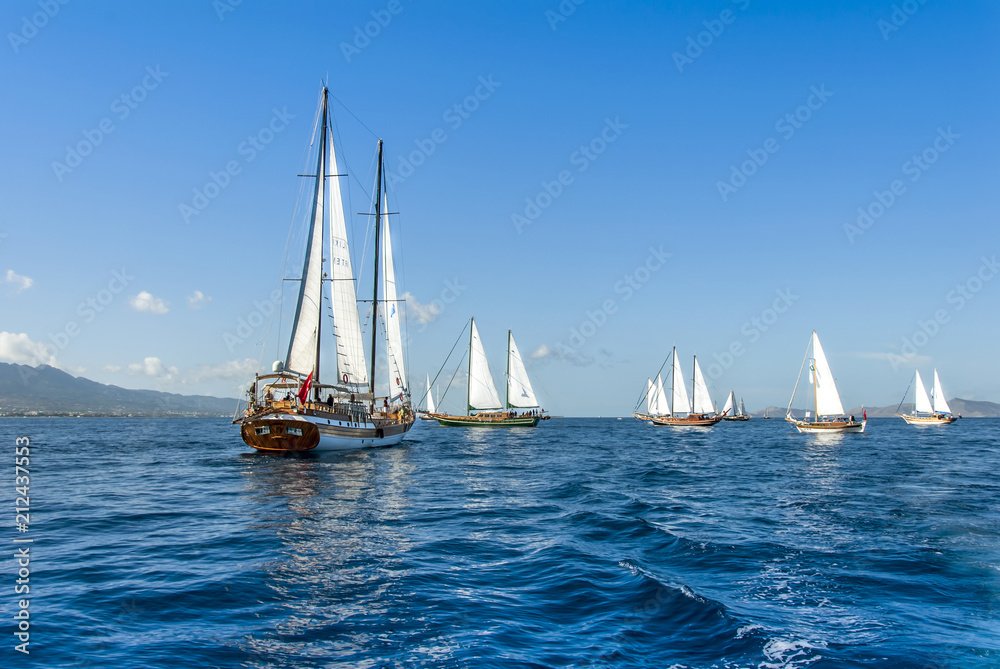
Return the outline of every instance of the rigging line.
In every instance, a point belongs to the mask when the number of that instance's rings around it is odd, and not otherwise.
[[[439,399],[439,404],[443,403],[445,399],[446,395],[459,371],[462,369],[465,358],[469,351],[465,351],[462,356],[445,390],[445,391]],[[435,381],[437,377],[436,375]]]
[[[915,377],[912,377],[902,398],[894,413],[898,413],[907,395]],[[914,411],[916,411],[916,402],[914,402]]]
[[[810,341],[807,345],[806,351],[796,382],[788,407],[786,410],[786,418],[791,414],[791,409],[798,386],[801,379],[802,372],[809,354],[809,349],[812,343],[812,339],[810,337]]]
[[[335,96],[332,93],[328,92],[329,97],[331,98],[343,107],[346,111],[377,139],[380,137],[373,131],[359,118],[341,101]]]
[[[638,410],[642,403],[647,398],[649,393],[649,389],[648,384],[645,391],[642,395],[637,402],[633,411],[638,411]],[[657,372],[656,376],[660,376],[664,367],[665,367],[671,356],[668,356],[661,365],[661,366]],[[658,386],[654,390],[658,391]]]
[[[445,359],[431,383],[431,388],[436,383],[441,372],[444,368],[458,344],[462,340],[463,336],[471,321],[466,323]],[[428,391],[425,390],[425,392],[418,402],[418,406],[425,398]],[[464,361],[464,354],[463,359]]]

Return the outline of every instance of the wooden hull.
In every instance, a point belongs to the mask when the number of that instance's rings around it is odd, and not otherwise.
[[[860,422],[840,421],[823,421],[811,422],[799,421],[789,418],[785,418],[801,433],[863,433],[867,423],[866,419]]]
[[[723,420],[722,416],[695,415],[693,416],[678,417],[666,416],[656,416],[652,417],[653,424],[662,426],[681,427],[711,427]]]
[[[451,427],[536,427],[541,416],[497,416],[493,415],[483,416],[474,415],[466,416],[456,416],[445,414],[431,414],[442,426]]]
[[[636,412],[637,413],[633,413],[633,417],[638,420],[644,422],[649,423],[653,423],[654,416],[647,414],[640,413]]]
[[[724,417],[724,420],[729,421],[746,421],[750,420],[750,415],[743,415],[741,416],[728,416]]]
[[[958,420],[958,417],[948,414],[922,415],[914,415],[896,414],[910,425],[922,426],[943,425],[952,423]]]
[[[426,412],[422,412],[418,413],[418,415],[421,420],[432,421],[436,420],[432,415]]]
[[[320,412],[305,413],[291,412],[273,412],[261,415],[245,417],[241,422],[241,436],[246,444],[260,451],[273,453],[343,451],[374,447],[386,447],[398,444],[413,425],[413,416],[409,415],[402,420],[356,417]]]

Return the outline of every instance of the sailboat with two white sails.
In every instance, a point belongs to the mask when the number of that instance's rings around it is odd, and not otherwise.
[[[911,425],[922,426],[951,424],[959,418],[953,414],[943,391],[937,370],[934,368],[934,380],[930,398],[927,392],[918,370],[915,373],[915,401],[914,410],[909,414],[895,414]],[[906,397],[905,393],[900,405]]]
[[[670,404],[668,413],[652,416],[652,424],[676,427],[711,427],[722,420],[722,416],[717,414],[696,356],[693,361],[693,393],[690,402],[682,374],[680,361],[675,346],[672,353]]]
[[[813,330],[786,414],[786,421],[792,423],[798,432],[826,433],[863,432],[867,423],[866,418],[859,422],[853,416],[847,417],[844,410],[835,380],[816,331]],[[809,364],[809,382],[813,389],[814,401],[814,415],[807,411],[805,418],[801,420],[792,416],[792,406],[807,360]]]
[[[735,400],[735,395],[732,389],[722,410],[723,419],[727,421],[748,421],[751,416],[746,412],[742,396],[737,404]]]

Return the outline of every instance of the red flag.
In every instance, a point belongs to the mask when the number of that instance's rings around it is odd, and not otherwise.
[[[305,403],[308,396],[308,393],[311,386],[313,374],[311,371],[310,373],[300,389],[298,393],[298,397],[301,402]]]
[[[863,420],[867,421],[867,417],[866,410],[863,410]]]

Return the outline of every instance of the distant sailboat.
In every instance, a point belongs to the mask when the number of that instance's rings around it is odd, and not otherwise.
[[[435,403],[433,397],[429,375],[426,375],[426,410],[418,412],[419,417],[424,420],[428,420],[432,421],[435,420],[431,414],[436,413]]]
[[[750,419],[750,415],[746,413],[742,396],[737,405],[734,393],[732,389],[723,408],[722,414],[725,421],[746,421]]]
[[[647,388],[645,396],[646,408],[645,412],[634,411],[632,416],[637,419],[649,423],[653,422],[654,417],[664,415],[669,413],[668,403],[661,377],[658,373],[655,383],[647,377]],[[640,398],[640,404],[644,401]]]
[[[836,384],[817,333],[813,331],[786,414],[786,421],[792,423],[799,432],[817,432],[821,433],[842,432],[863,432],[867,422],[865,418],[860,422],[855,421],[853,416],[847,418],[844,411]],[[814,415],[806,414],[806,420],[795,419],[790,412],[806,361],[810,361],[809,368],[809,379],[814,391]]]
[[[491,374],[483,345],[475,321],[471,319],[469,352],[470,358],[468,374],[467,407],[465,416],[436,412],[430,415],[443,426],[466,427],[535,427],[540,420],[548,418],[539,406],[518,349],[511,334],[508,330],[507,387],[505,406],[501,406],[499,396]]]
[[[696,357],[693,363],[693,400],[689,402],[678,355],[675,346],[672,353],[671,388],[669,414],[653,415],[652,422],[656,425],[664,425],[676,427],[710,427],[722,420],[722,416],[716,414],[707,386]]]
[[[915,374],[915,404],[913,412],[909,414],[895,414],[911,425],[924,426],[949,424],[954,422],[959,418],[953,415],[944,394],[936,368],[934,374],[934,383],[930,399],[929,398],[918,369]]]

